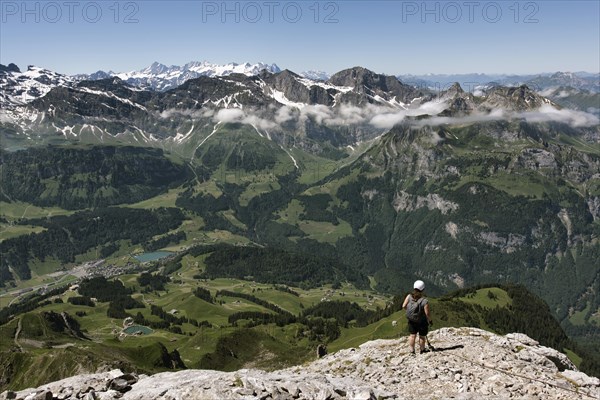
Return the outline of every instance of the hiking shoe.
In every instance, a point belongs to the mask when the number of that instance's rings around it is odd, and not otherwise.
[[[414,350],[412,351],[410,351],[409,356],[413,357],[417,355],[416,354]]]
[[[431,351],[430,350],[426,348],[421,350],[420,349],[420,354],[426,353]]]

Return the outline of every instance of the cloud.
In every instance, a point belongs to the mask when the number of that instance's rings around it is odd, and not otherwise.
[[[324,122],[328,125],[358,125],[362,124],[369,118],[372,113],[377,113],[376,107],[369,104],[365,107],[360,107],[346,104],[342,104],[337,110],[336,108],[336,114]]]
[[[13,123],[14,121],[13,117],[10,114],[3,110],[0,110],[0,123]]]
[[[543,105],[538,111],[523,113],[522,117],[526,119],[529,122],[538,122],[553,121],[566,123],[574,127],[580,127],[591,126],[599,124],[600,122],[599,118],[595,115],[586,112],[567,109],[557,109],[549,105]]]
[[[588,114],[600,115],[600,108],[590,107],[586,110]]]
[[[324,105],[307,105],[300,110],[300,122],[305,122],[309,118],[313,119],[317,124],[322,125],[325,121],[330,120],[333,116],[334,110]]]
[[[297,118],[297,112],[295,112],[296,109],[292,107],[287,106],[283,106],[278,109],[275,113],[275,118],[274,116],[275,121],[279,124],[282,124],[289,121]]]
[[[277,128],[279,125],[272,121],[259,117],[255,115],[245,115],[240,122],[254,126],[255,128],[259,128],[264,130]]]
[[[422,126],[428,125],[432,126],[441,125],[455,125],[481,122],[516,119],[523,119],[531,123],[554,122],[561,122],[574,127],[585,127],[598,125],[600,121],[598,117],[590,113],[568,109],[557,109],[550,105],[544,105],[535,111],[519,112],[509,112],[499,109],[493,110],[488,113],[475,113],[467,116],[457,117],[442,117],[434,116],[423,120],[411,121],[411,125]]]
[[[386,113],[373,116],[370,121],[370,124],[377,128],[386,129],[390,129],[404,120],[406,116],[406,112],[399,112],[397,113]]]
[[[211,118],[214,113],[214,110],[208,108],[198,109],[175,109],[174,108],[165,110],[157,115],[162,119],[170,119],[174,117],[187,117],[193,119]]]
[[[535,111],[521,112],[513,112],[500,109],[457,117],[441,117],[437,115],[448,107],[447,102],[437,99],[406,109],[399,109],[388,106],[368,104],[364,106],[342,104],[332,108],[324,105],[308,105],[298,108],[289,105],[273,106],[266,109],[250,108],[233,108],[190,110],[164,110],[159,117],[167,119],[178,115],[193,118],[210,118],[215,122],[248,124],[262,130],[271,130],[283,129],[284,124],[289,128],[291,123],[299,129],[309,120],[317,124],[331,127],[342,126],[360,126],[366,129],[372,129],[381,131],[388,130],[401,123],[408,123],[414,126],[464,124],[511,119],[523,119],[531,123],[553,121],[565,123],[575,127],[597,126],[600,122],[598,116],[593,113],[568,109],[558,109],[548,104]],[[424,115],[430,116],[422,119],[408,118]]]
[[[213,118],[216,122],[231,123],[237,123],[241,122],[245,115],[244,111],[238,108],[225,108],[223,109],[219,109],[215,116]]]
[[[406,117],[410,116],[412,117],[422,115],[428,115],[433,116],[443,111],[447,107],[447,103],[439,100],[435,100],[422,104],[417,107],[404,110],[400,110],[392,112],[388,109],[384,112],[378,113],[370,118],[369,122],[372,126],[383,129],[390,129],[395,125],[403,121]]]
[[[573,91],[565,90],[566,89],[561,89],[558,87],[551,87],[540,91],[538,91],[538,94],[542,95],[542,96],[555,99],[559,98],[565,98],[570,96],[576,93],[577,92],[573,93]]]
[[[278,126],[275,122],[260,117],[254,112],[248,113],[244,110],[237,108],[230,108],[226,109],[220,109],[213,117],[214,122],[229,123],[239,123],[251,125],[256,128],[265,129],[272,129]]]

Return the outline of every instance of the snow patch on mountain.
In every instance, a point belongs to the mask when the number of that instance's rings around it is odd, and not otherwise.
[[[29,66],[27,70],[23,72],[17,71],[6,71],[0,72],[0,108],[12,108],[16,106],[26,104],[47,94],[52,88],[60,86],[73,86],[75,82],[74,78],[45,69],[34,66]]]

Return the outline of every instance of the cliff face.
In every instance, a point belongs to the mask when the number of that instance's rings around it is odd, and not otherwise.
[[[369,341],[358,348],[347,349],[326,356],[309,364],[272,372],[246,369],[228,373],[208,370],[189,370],[161,373],[151,376],[134,376],[117,370],[93,375],[80,375],[39,387],[18,392],[6,392],[0,395],[0,399],[112,399],[119,398],[128,400],[171,399],[431,399],[445,398],[466,399],[499,399],[510,398],[543,399],[600,399],[600,380],[579,372],[566,356],[553,349],[545,347],[523,334],[511,334],[501,336],[475,328],[443,328],[430,333],[430,339],[435,350],[414,356],[409,354],[405,339]]]

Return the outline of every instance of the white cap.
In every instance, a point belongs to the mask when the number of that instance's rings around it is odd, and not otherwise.
[[[415,280],[413,287],[415,288],[413,289],[418,289],[419,291],[423,291],[425,288],[425,283],[421,280],[417,280],[416,282]]]

